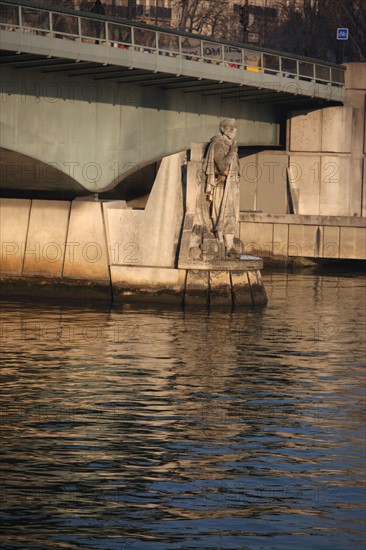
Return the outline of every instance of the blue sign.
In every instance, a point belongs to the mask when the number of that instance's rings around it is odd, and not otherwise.
[[[337,28],[337,40],[348,40],[349,37],[348,34],[349,29],[347,28]]]

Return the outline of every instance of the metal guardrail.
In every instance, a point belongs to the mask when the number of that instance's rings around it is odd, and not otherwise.
[[[343,67],[289,55],[243,46],[228,42],[223,42],[198,35],[193,35],[126,21],[121,22],[104,16],[86,15],[82,12],[35,6],[30,3],[13,2],[0,2],[0,31],[28,33],[59,39],[73,40],[110,47],[126,49],[199,62],[219,65],[241,70],[264,73],[307,82],[344,88],[346,71]]]

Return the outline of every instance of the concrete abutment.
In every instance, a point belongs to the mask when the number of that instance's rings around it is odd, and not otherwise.
[[[135,210],[128,207],[124,201],[103,201],[87,198],[64,201],[9,199],[0,199],[1,239],[1,277],[9,295],[35,294],[46,297],[54,295],[75,297],[79,294],[91,299],[112,300],[116,303],[137,302],[218,307],[265,305],[267,300],[260,278],[261,260],[241,261],[193,266],[177,267],[177,253],[180,246],[184,214],[181,175],[183,156],[178,154],[163,160],[145,210]]]

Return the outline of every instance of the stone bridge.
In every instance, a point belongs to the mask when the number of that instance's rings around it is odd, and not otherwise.
[[[303,108],[311,109],[342,104],[345,96],[344,81],[344,67],[258,48],[131,22],[62,9],[50,9],[32,2],[10,0],[0,3],[1,54],[1,152],[2,156],[1,187],[9,189],[53,190],[78,194],[99,193],[113,188],[130,174],[164,157],[190,148],[191,142],[203,142],[217,132],[219,118],[232,116],[238,120],[238,146],[262,149],[277,148],[284,145],[284,130],[288,111]]]

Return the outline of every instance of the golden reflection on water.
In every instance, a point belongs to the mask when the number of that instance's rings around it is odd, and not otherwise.
[[[92,548],[98,539],[102,548],[161,548],[161,544],[189,545],[190,536],[209,546],[262,548],[262,538],[272,532],[274,517],[283,518],[284,527],[276,527],[279,547],[307,547],[309,537],[322,548],[334,548],[334,540],[350,548],[360,541],[363,470],[362,462],[364,409],[364,278],[287,275],[266,275],[264,280],[270,302],[266,309],[245,311],[165,310],[129,307],[106,310],[45,304],[4,303],[1,316],[2,368],[3,471],[2,502],[6,522],[5,541],[22,547],[41,541],[45,548]],[[72,525],[73,538],[63,538],[62,532]]]

